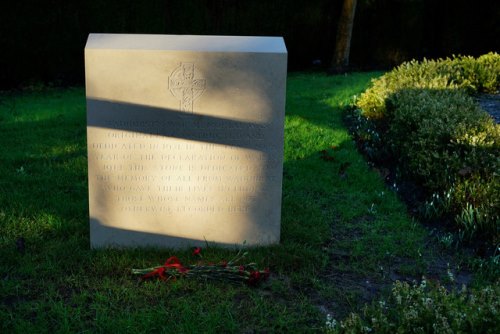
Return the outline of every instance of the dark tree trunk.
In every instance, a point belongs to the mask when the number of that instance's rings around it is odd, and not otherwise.
[[[336,43],[330,71],[333,73],[342,73],[348,70],[349,64],[349,59],[351,39],[357,0],[344,0],[337,30]]]

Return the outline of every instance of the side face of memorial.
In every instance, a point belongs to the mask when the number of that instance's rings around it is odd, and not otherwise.
[[[268,37],[239,37],[90,34],[85,50],[90,236],[92,247],[155,246],[175,248],[204,245],[206,241],[229,246],[246,242],[251,246],[279,243],[280,231],[283,143],[287,55],[282,38]]]

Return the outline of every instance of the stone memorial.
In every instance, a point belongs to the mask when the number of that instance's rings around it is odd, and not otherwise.
[[[249,246],[279,243],[280,229],[287,51],[282,37],[190,36],[164,35],[90,34],[85,49],[90,237],[92,247],[140,247],[149,246],[175,248],[213,244],[224,246],[240,245],[245,240]]]

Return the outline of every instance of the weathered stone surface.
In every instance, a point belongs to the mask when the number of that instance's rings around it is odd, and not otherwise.
[[[272,37],[187,36],[91,34],[85,47],[90,232],[92,247],[153,246],[176,248],[206,244],[204,240],[226,246],[241,244],[245,239],[249,245],[265,245],[279,242],[280,230],[283,145],[287,52],[282,38]]]

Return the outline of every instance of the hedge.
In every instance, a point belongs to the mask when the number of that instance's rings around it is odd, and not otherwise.
[[[437,60],[412,61],[403,64],[374,81],[369,89],[360,96],[356,103],[358,110],[358,125],[356,134],[373,160],[386,162],[395,166],[400,177],[421,187],[426,198],[421,204],[419,212],[426,218],[453,222],[462,239],[486,239],[495,243],[499,242],[500,200],[500,126],[484,111],[480,109],[473,96],[481,93],[498,94],[500,83],[500,54],[490,53],[477,58],[462,56]]]

